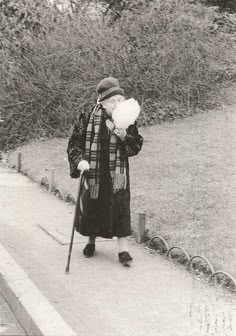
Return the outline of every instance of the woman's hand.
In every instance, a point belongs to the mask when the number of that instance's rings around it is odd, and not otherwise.
[[[115,128],[114,133],[116,135],[123,141],[124,141],[127,133],[125,129],[121,128]]]
[[[79,169],[81,172],[88,171],[90,169],[90,165],[89,164],[86,160],[82,160],[78,165],[77,169],[78,167],[78,171]]]

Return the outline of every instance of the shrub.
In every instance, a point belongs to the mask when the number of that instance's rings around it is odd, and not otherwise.
[[[134,96],[143,105],[139,123],[148,124],[169,120],[191,114],[194,109],[206,107],[207,99],[217,94],[219,82],[223,80],[225,71],[231,60],[227,35],[212,34],[209,28],[215,12],[200,5],[192,5],[185,1],[159,0],[143,10],[139,8],[123,12],[122,17],[112,25],[107,25],[96,17],[92,19],[88,16],[77,14],[73,16],[60,15],[46,35],[38,37],[32,34],[21,40],[21,51],[15,52],[1,49],[0,54],[1,77],[0,82],[0,104],[4,121],[0,126],[0,147],[7,149],[34,138],[66,136],[70,130],[74,119],[82,110],[89,110],[96,100],[95,89],[97,82],[107,75],[118,77],[128,96]]]
[[[211,6],[217,6],[221,12],[226,11],[233,13],[235,13],[236,11],[236,4],[235,0],[196,0],[206,5]]]

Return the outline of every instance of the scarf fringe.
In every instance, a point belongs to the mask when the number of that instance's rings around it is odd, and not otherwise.
[[[127,184],[127,179],[125,174],[115,173],[115,175],[113,181],[113,191],[115,194],[118,190],[125,189]]]
[[[126,175],[122,174],[120,174],[116,173],[114,178],[112,182],[113,182],[113,191],[114,195],[117,191],[124,189],[126,189],[127,184],[127,180]],[[99,185],[91,185],[89,186],[90,194],[91,199],[97,199],[98,197],[99,189]]]
[[[90,195],[91,199],[97,199],[98,197],[99,189],[99,185],[90,185],[89,187]]]

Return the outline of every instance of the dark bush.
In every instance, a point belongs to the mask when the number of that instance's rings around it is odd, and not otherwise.
[[[221,12],[225,11],[229,12],[234,13],[236,12],[236,4],[235,0],[197,0],[205,5],[212,6],[217,6]]]
[[[198,108],[205,109],[209,98],[218,95],[219,85],[231,63],[233,51],[227,34],[212,34],[211,27],[215,12],[203,6],[190,4],[186,1],[156,0],[147,8],[124,11],[122,17],[112,25],[106,25],[99,17],[93,18],[77,13],[73,16],[60,15],[44,36],[26,35],[20,41],[20,48],[14,50],[4,49],[0,50],[0,106],[4,120],[0,125],[0,147],[5,149],[10,148],[33,138],[66,136],[70,130],[74,119],[83,110],[89,110],[96,100],[95,89],[97,82],[107,75],[118,77],[128,96],[137,98],[142,106],[140,124],[150,124],[170,120],[188,115]]]

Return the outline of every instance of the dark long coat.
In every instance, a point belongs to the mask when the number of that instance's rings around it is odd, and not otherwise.
[[[85,236],[95,236],[107,238],[118,237],[125,237],[131,235],[130,206],[130,189],[129,170],[128,157],[136,155],[141,149],[143,142],[143,138],[138,132],[136,124],[128,126],[127,133],[124,143],[118,138],[118,145],[120,148],[121,155],[125,160],[127,164],[127,188],[119,191],[115,194],[113,194],[112,182],[109,169],[109,153],[110,133],[106,125],[106,120],[108,117],[104,109],[102,109],[101,140],[101,147],[100,178],[100,183],[98,199],[90,199],[89,202],[90,215],[79,217],[76,224],[76,230],[81,234]],[[90,115],[82,113],[76,121],[72,135],[69,139],[67,151],[70,168],[70,176],[73,178],[78,178],[80,173],[77,167],[81,160],[86,160],[85,153],[85,148],[86,132]]]

